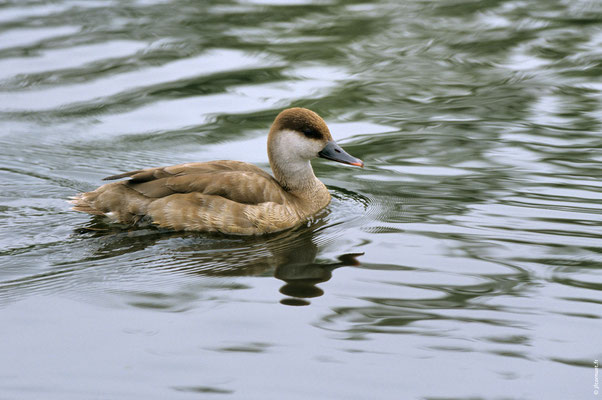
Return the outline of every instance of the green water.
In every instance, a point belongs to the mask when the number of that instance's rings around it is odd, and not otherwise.
[[[602,359],[602,3],[598,1],[502,0],[315,1],[107,1],[12,1],[0,4],[0,399],[596,399],[596,360]],[[334,196],[326,212],[299,229],[261,238],[232,238],[112,227],[70,210],[65,198],[95,188],[105,176],[139,168],[218,159],[244,160],[268,169],[265,140],[274,115],[288,106],[305,106],[323,115],[338,143],[367,164],[364,170],[316,160],[313,167]]]

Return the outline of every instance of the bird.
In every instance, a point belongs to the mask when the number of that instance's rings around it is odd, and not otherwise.
[[[272,123],[267,140],[267,153],[273,176],[255,165],[240,161],[225,160],[187,163],[172,166],[141,169],[107,177],[102,180],[120,180],[105,184],[90,192],[80,193],[70,198],[73,210],[107,217],[111,222],[133,226],[151,225],[177,231],[213,232],[231,235],[260,235],[278,232],[298,226],[322,210],[330,203],[331,197],[328,189],[315,175],[310,161],[318,157],[363,168],[363,161],[350,155],[336,143],[323,119],[316,113],[308,109],[296,107],[282,110]]]

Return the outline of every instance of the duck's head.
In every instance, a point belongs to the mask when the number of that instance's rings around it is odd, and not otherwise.
[[[272,164],[309,162],[311,159],[319,157],[347,164],[363,167],[363,161],[348,154],[334,141],[326,124],[320,116],[311,110],[303,108],[290,108],[281,112],[276,118],[272,125],[268,138],[268,154]]]

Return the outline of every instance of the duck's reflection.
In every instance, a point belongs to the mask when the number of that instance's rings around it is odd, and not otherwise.
[[[281,300],[282,304],[297,306],[310,304],[307,299],[318,297],[324,294],[323,290],[315,285],[330,280],[332,276],[332,271],[339,267],[359,265],[359,262],[354,258],[364,253],[345,254],[338,257],[339,262],[333,263],[315,263],[318,250],[317,246],[310,240],[297,242],[297,245],[287,253],[288,258],[275,268],[274,276],[286,283],[280,288],[280,292],[288,297]]]
[[[279,292],[286,296],[281,300],[281,304],[298,306],[310,304],[309,299],[321,296],[325,292],[317,285],[331,279],[333,270],[345,266],[356,266],[360,264],[356,258],[364,253],[352,253],[339,255],[336,262],[320,262],[317,258],[319,248],[315,243],[315,237],[323,233],[324,222],[318,222],[313,225],[263,237],[234,237],[166,232],[154,230],[110,231],[100,225],[91,225],[80,230],[94,237],[101,244],[94,252],[97,258],[110,258],[144,250],[146,254],[151,247],[155,255],[145,266],[172,272],[216,277],[237,276],[273,276],[285,282]]]

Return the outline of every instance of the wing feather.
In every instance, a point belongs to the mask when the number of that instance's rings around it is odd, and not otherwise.
[[[285,192],[275,179],[271,175],[252,164],[236,161],[227,160],[198,163],[190,163],[172,166],[133,171],[105,178],[105,180],[131,178],[124,184],[139,193],[150,198],[160,198],[179,193],[196,193],[219,196],[243,204],[257,204],[268,202],[283,204],[285,200]]]
[[[279,231],[293,226],[304,218],[290,203],[295,200],[270,174],[251,164],[235,161],[217,161],[215,162],[195,163],[133,171],[104,178],[111,179],[131,178],[123,181],[108,183],[91,192],[79,194],[73,201],[73,210],[108,216],[116,222],[135,224],[146,217],[159,226],[179,230],[216,231],[233,234],[251,235]]]
[[[198,162],[187,163],[172,166],[151,168],[132,171],[106,177],[102,180],[116,180],[130,177],[130,181],[141,182],[150,181],[150,180],[178,175],[183,175],[216,171],[246,171],[253,172],[268,177],[272,176],[255,165],[239,161],[225,160],[220,161]]]

